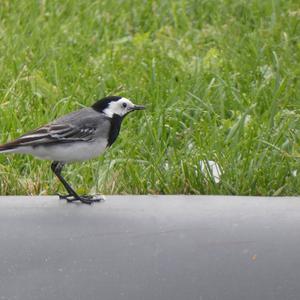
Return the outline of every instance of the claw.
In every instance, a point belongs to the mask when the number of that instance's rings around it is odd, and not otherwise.
[[[82,203],[91,204],[95,202],[99,202],[105,199],[103,197],[99,197],[91,195],[85,195],[83,196],[79,196],[80,199],[79,199]]]
[[[95,202],[99,202],[104,200],[104,197],[98,197],[90,195],[75,196],[69,194],[67,195],[62,195],[58,194],[59,198],[68,202],[70,202],[79,201],[85,204],[89,204],[90,205]]]

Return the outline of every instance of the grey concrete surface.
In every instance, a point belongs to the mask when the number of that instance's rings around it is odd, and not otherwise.
[[[286,300],[300,300],[300,198],[258,198],[198,196],[111,196],[104,202],[90,206],[78,204],[68,204],[55,197],[0,197],[0,299],[42,300],[47,299],[153,300],[157,299],[184,300],[267,300],[271,299]]]

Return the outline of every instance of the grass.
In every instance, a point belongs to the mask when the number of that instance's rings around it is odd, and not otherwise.
[[[175,194],[294,195],[300,195],[299,157],[300,131],[300,8],[297,0],[250,1],[238,0],[124,1],[48,0],[1,0],[0,8],[0,141],[5,142],[72,110],[90,105],[97,99],[110,94],[129,97],[139,104],[147,104],[147,112],[131,114],[124,122],[120,137],[110,150],[101,158],[84,163],[71,165],[64,170],[66,176],[80,192],[126,193],[143,194]],[[0,155],[0,194],[51,194],[63,189],[49,169],[51,163],[20,155]],[[215,160],[224,172],[219,184],[201,172],[199,160]]]

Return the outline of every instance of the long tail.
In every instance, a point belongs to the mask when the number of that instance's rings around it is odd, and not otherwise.
[[[17,150],[19,147],[15,144],[12,142],[8,142],[10,143],[0,145],[0,154],[3,153],[11,153],[9,152],[13,153],[18,151]]]

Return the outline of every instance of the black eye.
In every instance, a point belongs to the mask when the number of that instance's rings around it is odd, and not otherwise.
[[[127,103],[124,102],[122,105],[125,109],[127,107]]]

